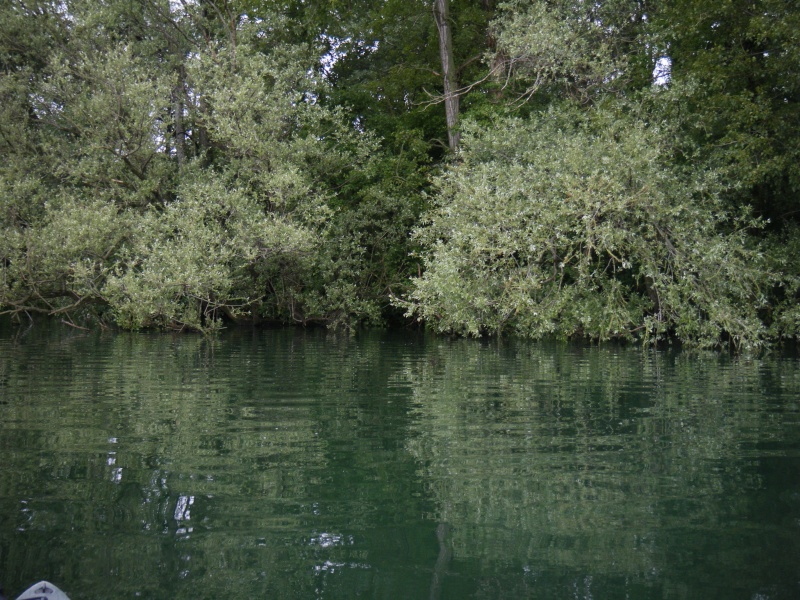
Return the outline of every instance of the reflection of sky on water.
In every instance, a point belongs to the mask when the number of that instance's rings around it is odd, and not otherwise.
[[[177,521],[186,521],[190,520],[190,507],[194,504],[195,498],[194,496],[179,496],[174,513],[174,519]]]
[[[123,470],[121,467],[117,467],[112,470],[112,477],[111,481],[114,483],[121,483],[122,479],[122,474]]]
[[[324,532],[320,533],[314,532],[307,542],[309,546],[325,550],[355,545],[355,540],[353,535],[348,535],[337,533],[332,533]],[[328,558],[322,562],[313,566],[314,575],[324,577],[345,571],[355,569],[368,570],[372,568],[371,564],[364,562],[336,560]],[[317,589],[317,593],[321,593],[321,589]]]
[[[114,449],[107,452],[107,457],[106,462],[107,466],[113,467],[111,471],[110,481],[113,483],[118,484],[122,482],[123,468],[116,466],[117,458],[117,453]],[[111,444],[117,444],[119,438],[113,437],[109,437],[107,441]]]
[[[180,495],[177,501],[173,516],[175,521],[183,525],[191,519],[191,507],[195,501],[195,497]],[[176,534],[179,535],[186,535],[192,533],[193,529],[192,527],[182,526],[177,529]]]
[[[317,546],[321,548],[327,548],[335,546],[354,545],[354,539],[352,535],[345,536],[341,534],[331,533],[314,533],[309,541],[309,545],[313,546]]]
[[[366,570],[371,569],[371,565],[366,563],[348,562],[350,563],[342,562],[336,562],[327,560],[320,565],[314,565],[314,571],[317,575],[330,573],[334,573],[338,570],[345,569],[362,569]]]

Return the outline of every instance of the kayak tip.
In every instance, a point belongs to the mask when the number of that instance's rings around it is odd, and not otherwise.
[[[55,585],[47,581],[40,581],[29,588],[16,598],[16,600],[69,600],[68,596]]]

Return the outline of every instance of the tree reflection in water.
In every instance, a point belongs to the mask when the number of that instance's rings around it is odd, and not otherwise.
[[[359,594],[382,597],[676,596],[767,593],[792,597],[799,555],[800,466],[798,462],[800,371],[796,358],[736,359],[614,347],[587,348],[565,344],[494,343],[378,333],[349,338],[310,331],[234,331],[214,340],[141,334],[99,335],[34,328],[21,340],[0,338],[0,453],[0,569],[16,578],[3,582],[12,590],[48,576],[76,600],[109,594],[188,598],[199,589],[209,596],[350,597]]]

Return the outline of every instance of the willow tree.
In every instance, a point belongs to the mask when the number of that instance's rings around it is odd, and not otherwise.
[[[426,269],[403,304],[411,315],[442,331],[473,335],[513,332],[537,338],[548,335],[657,340],[674,337],[700,346],[760,347],[768,337],[796,332],[796,314],[785,298],[796,298],[796,280],[785,271],[788,257],[766,258],[762,241],[765,223],[746,196],[733,200],[747,185],[748,161],[761,146],[759,128],[749,133],[741,124],[727,130],[694,103],[691,82],[703,76],[682,72],[683,47],[675,49],[672,84],[656,85],[651,73],[670,45],[662,46],[680,24],[680,14],[669,27],[639,2],[584,3],[564,0],[557,2],[510,2],[503,5],[493,29],[498,44],[488,60],[505,68],[504,109],[465,123],[459,164],[451,166],[439,180],[439,193],[418,234]],[[781,41],[780,65],[792,62],[787,45]],[[713,96],[736,117],[740,109],[724,104],[727,92]],[[791,106],[794,84],[786,80],[784,95]],[[692,46],[695,57],[718,53]],[[775,87],[789,71],[773,72]],[[781,163],[785,173],[791,173],[791,162]],[[718,148],[723,139],[733,145]]]
[[[352,127],[346,114],[318,102],[325,84],[315,75],[321,49],[292,37],[283,13],[250,3],[86,2],[76,0],[64,3],[4,4],[2,55],[7,67],[0,79],[5,117],[0,125],[0,196],[3,202],[0,217],[0,304],[3,310],[20,316],[44,313],[69,319],[90,318],[127,327],[214,328],[224,319],[272,319],[290,322],[348,323],[380,317],[380,295],[392,274],[382,276],[380,261],[369,259],[373,238],[342,227],[342,213],[364,220],[365,209],[347,202],[356,180],[380,198],[374,166],[375,145],[373,137]],[[40,46],[21,46],[15,39],[45,39]]]
[[[725,212],[713,175],[674,172],[668,165],[669,150],[655,130],[612,113],[588,121],[568,112],[550,111],[535,119],[497,121],[493,131],[468,132],[463,142],[462,163],[441,179],[439,196],[428,225],[417,233],[426,248],[424,275],[416,281],[407,306],[409,311],[439,330],[471,335],[512,332],[536,338],[548,335],[657,340],[672,334],[689,343],[712,346],[727,338],[738,347],[760,346],[766,333],[758,314],[767,301],[763,292],[771,278],[759,253],[749,248],[745,230],[757,222]],[[725,233],[732,218],[741,224],[735,232]]]

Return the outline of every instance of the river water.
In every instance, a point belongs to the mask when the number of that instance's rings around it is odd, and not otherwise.
[[[85,333],[68,328],[38,325],[28,330],[0,328],[0,580],[11,598],[36,581],[48,578],[76,600],[122,598],[747,598],[800,598],[800,361],[794,356],[739,358],[612,346],[460,340],[410,333],[368,332],[352,338],[314,330],[233,330],[216,339],[137,333]]]

